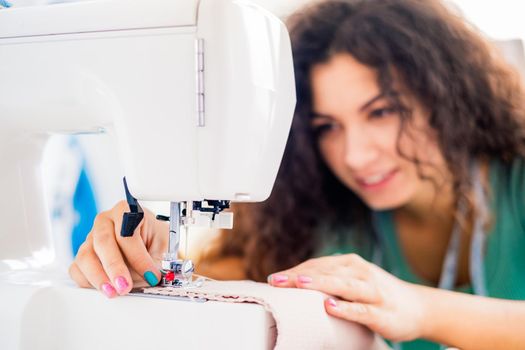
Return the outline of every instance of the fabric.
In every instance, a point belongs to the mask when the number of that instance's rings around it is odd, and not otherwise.
[[[525,300],[525,230],[525,160],[517,159],[508,165],[496,160],[491,162],[489,171],[490,191],[489,195],[492,224],[487,231],[487,236],[484,274],[489,297],[517,300]],[[392,211],[379,212],[379,228],[378,233],[382,235],[381,240],[385,244],[381,266],[386,270],[406,281],[418,284],[428,284],[420,278],[413,272],[404,256],[398,240]],[[344,245],[326,248],[325,250],[340,253],[355,252],[372,261],[372,251],[369,247],[365,249],[359,249],[351,243],[351,239],[346,241]],[[397,347],[403,350],[436,350],[441,347],[437,344],[422,340],[404,343]],[[458,291],[473,294],[472,288],[469,284],[455,289]]]
[[[238,303],[246,302],[259,304],[272,314],[275,320],[277,329],[276,350],[289,350],[298,349],[305,350],[334,349],[357,350],[375,350],[388,349],[385,343],[377,337],[375,337],[364,327],[329,316],[324,309],[324,299],[328,296],[316,291],[288,288],[276,288],[264,283],[260,283],[249,281],[205,281],[202,287],[189,289],[165,287],[152,287],[144,289],[144,293],[168,296],[184,296],[202,298],[209,300]]]

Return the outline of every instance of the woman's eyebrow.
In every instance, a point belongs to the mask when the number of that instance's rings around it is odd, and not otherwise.
[[[359,108],[359,112],[362,112],[372,105],[375,102],[384,98],[388,96],[391,97],[395,97],[399,96],[399,93],[395,91],[393,91],[389,93],[382,92],[372,98],[364,104]]]
[[[365,103],[359,108],[359,112],[362,112],[372,105],[375,102],[385,97],[385,93],[382,92],[377,95],[369,100]]]
[[[382,92],[375,96],[370,99],[366,102],[359,108],[359,112],[362,112],[368,108],[374,103],[377,101],[387,97],[388,96],[399,96],[399,94],[395,91],[390,93],[386,93]],[[321,118],[334,119],[332,116],[314,111],[313,110],[311,114],[312,118]]]
[[[312,115],[312,119],[314,118],[318,118],[335,119],[329,115],[324,114],[313,111],[312,110],[311,117]]]

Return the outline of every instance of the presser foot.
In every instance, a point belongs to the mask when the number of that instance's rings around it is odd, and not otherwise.
[[[163,260],[161,264],[162,268],[161,270],[162,276],[160,285],[164,287],[173,287],[177,288],[193,286],[194,282],[193,281],[194,263],[190,260],[184,260],[179,259],[175,260]]]

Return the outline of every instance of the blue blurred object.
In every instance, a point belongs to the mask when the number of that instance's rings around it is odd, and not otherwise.
[[[74,257],[76,255],[80,246],[85,240],[87,235],[90,231],[97,213],[97,206],[92,186],[90,182],[86,171],[85,164],[83,164],[73,197],[73,206],[77,220],[76,219],[72,232],[71,240]]]
[[[0,0],[0,6],[3,7],[8,8],[12,6],[12,4],[6,0]]]

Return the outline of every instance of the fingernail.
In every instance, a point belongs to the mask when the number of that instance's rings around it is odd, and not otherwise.
[[[298,276],[298,281],[303,284],[307,284],[312,282],[312,278],[307,276],[301,275]]]
[[[144,278],[150,286],[156,286],[158,283],[159,282],[157,278],[154,273],[150,271],[146,271],[144,275]]]
[[[270,284],[271,284],[272,280],[272,275],[268,275],[267,279],[267,283]]]
[[[337,303],[334,299],[330,298],[328,300],[328,304],[332,307],[334,308],[337,307]]]
[[[123,292],[127,289],[129,285],[127,281],[123,276],[120,276],[115,279],[115,284],[116,288],[119,293],[119,294]]]
[[[274,274],[275,275],[271,275],[271,281],[275,283],[282,283],[288,281],[288,276],[284,275]]]
[[[109,298],[113,298],[117,293],[113,286],[112,285],[108,283],[104,283],[103,285],[102,283],[101,289],[105,295]]]

